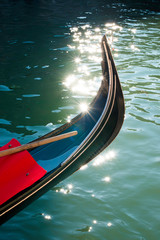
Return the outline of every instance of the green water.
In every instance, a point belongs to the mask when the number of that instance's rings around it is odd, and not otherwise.
[[[145,5],[136,4],[133,9],[125,3],[113,1],[69,1],[0,1],[0,8],[0,113],[0,146],[4,145],[13,137],[18,139],[21,143],[25,143],[38,137],[65,123],[80,112],[80,105],[89,103],[97,92],[101,79],[101,62],[100,41],[104,33],[108,36],[121,82],[125,99],[126,111],[125,120],[120,133],[111,145],[100,155],[86,166],[33,203],[0,227],[0,239],[25,240],[37,239],[42,240],[129,240],[160,240],[160,173],[160,103],[160,67],[159,61],[160,51],[159,44],[160,14],[152,9],[145,9]]]

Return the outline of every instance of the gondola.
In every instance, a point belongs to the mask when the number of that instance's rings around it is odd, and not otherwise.
[[[119,132],[123,123],[125,108],[123,95],[119,79],[109,45],[108,45],[106,36],[104,36],[101,43],[102,53],[102,69],[103,79],[99,90],[96,96],[91,103],[87,112],[83,112],[78,115],[69,122],[49,133],[34,141],[41,140],[73,131],[77,131],[78,135],[58,141],[50,143],[25,151],[29,155],[27,159],[32,158],[30,164],[28,160],[23,160],[23,152],[13,154],[8,157],[0,157],[0,171],[2,176],[0,188],[0,224],[2,224],[43,194],[56,185],[75,172],[94,158],[112,142]],[[0,151],[10,146],[18,146],[17,140],[13,139],[13,140],[0,149]],[[4,161],[7,167],[3,169],[3,165]],[[33,181],[32,177],[33,175],[35,178]],[[7,173],[3,173],[6,169]]]

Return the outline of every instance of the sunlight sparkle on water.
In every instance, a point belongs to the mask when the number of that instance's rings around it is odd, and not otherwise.
[[[87,27],[88,28],[92,27],[88,24],[81,26],[81,27],[84,31]]]
[[[107,161],[110,161],[116,158],[117,154],[118,153],[114,150],[109,150],[105,156],[104,156]]]
[[[116,151],[112,150],[111,150],[106,153],[108,154],[97,156],[99,157],[96,157],[93,163],[93,166],[98,166],[103,164],[108,161],[112,161],[115,157],[116,159],[117,154]]]
[[[101,76],[101,65],[100,63],[102,59],[100,43],[103,35],[107,34],[108,41],[112,44],[116,41],[118,41],[118,38],[114,36],[114,33],[122,30],[122,27],[113,22],[111,23],[106,23],[103,29],[99,26],[94,28],[88,24],[81,25],[70,28],[71,35],[73,39],[74,45],[67,45],[70,49],[74,50],[79,51],[78,56],[76,51],[76,56],[73,61],[75,62],[76,69],[73,71],[74,73],[67,77],[63,84],[70,90],[75,93],[83,97],[83,95],[89,96],[93,97],[96,94],[100,84],[100,77],[95,80],[93,76],[95,71]],[[85,104],[81,104],[80,107],[82,112],[86,112],[88,110],[88,106]],[[119,57],[117,52],[115,49],[114,56]],[[104,160],[101,159],[97,165],[101,164]],[[67,118],[67,121],[70,122],[70,118]],[[99,68],[97,67],[99,63]]]
[[[100,32],[100,28],[95,28],[95,32]]]
[[[73,185],[72,184],[68,184],[67,186],[69,190],[70,188],[70,191],[73,187]]]
[[[78,63],[82,62],[81,61],[81,59],[77,57],[76,59],[75,57],[75,62]]]
[[[108,182],[112,181],[110,180],[112,179],[108,176],[104,178],[103,181]]]
[[[103,60],[102,59],[101,57],[93,56],[89,56],[88,59],[93,61],[99,63]]]
[[[100,155],[101,156],[99,156],[94,160],[93,165],[94,166],[98,166],[104,163],[105,162],[105,158]]]
[[[97,220],[93,220],[93,223],[96,224],[97,224]]]
[[[47,214],[42,213],[42,217],[43,215],[46,220],[51,220],[51,216]]]
[[[83,65],[83,66],[78,67],[78,72],[82,73],[80,72],[82,72],[87,75],[89,75],[90,74],[87,66]]]
[[[132,44],[131,47],[132,50],[135,51],[141,51],[136,47],[134,47],[136,46]]]
[[[87,164],[83,165],[80,169],[80,170],[84,170],[88,168],[88,165]]]
[[[123,28],[121,26],[117,25],[113,25],[112,28],[113,30],[117,30],[121,31]]]
[[[109,221],[107,224],[108,227],[111,227],[112,225],[111,221],[110,223]]]
[[[76,79],[77,78],[73,75],[71,75],[67,77],[64,83],[64,85],[68,87],[71,86]]]
[[[83,112],[87,112],[88,110],[88,105],[85,103],[81,103],[80,106],[80,110]]]
[[[115,52],[114,57],[118,57],[118,53],[116,53]]]
[[[60,190],[61,193],[65,194],[69,193],[67,192],[69,191],[62,188]]]
[[[71,49],[75,49],[77,47],[70,45],[66,45]]]
[[[74,86],[70,89],[74,92],[81,93],[87,95],[89,95],[90,92],[89,91],[90,89],[86,86],[84,81],[82,80],[80,80],[76,83],[78,84],[72,85]]]
[[[73,185],[72,184],[68,184],[66,188],[61,188],[60,190],[56,190],[56,192],[60,192],[66,195],[67,194],[69,194],[73,188]]]
[[[131,28],[131,32],[135,34],[137,30],[135,29],[137,28],[133,28],[132,30]]]
[[[71,116],[67,116],[67,122],[70,123],[71,121]]]
[[[74,27],[70,29],[72,33],[73,32],[77,32],[78,31],[78,27]]]
[[[107,27],[111,27],[115,25],[115,23],[106,23],[105,26]]]
[[[104,25],[108,28],[110,28],[114,30],[119,30],[120,32],[123,28],[121,26],[117,25],[114,23],[107,23]]]
[[[85,34],[88,38],[92,33],[92,31],[88,30],[85,32]]]

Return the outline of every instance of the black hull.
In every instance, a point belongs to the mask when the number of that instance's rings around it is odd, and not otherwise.
[[[123,123],[124,117],[124,101],[119,79],[111,53],[110,49],[107,42],[106,37],[104,36],[101,43],[103,60],[102,63],[102,68],[103,78],[102,83],[97,95],[93,101],[90,105],[90,115],[93,109],[97,108],[97,112],[101,110],[98,120],[93,128],[85,138],[76,150],[56,169],[47,173],[44,177],[30,187],[19,193],[13,197],[1,206],[0,211],[0,224],[5,222],[36,199],[38,198],[50,189],[78,170],[81,166],[87,163],[100,153],[102,151],[112,142],[119,132]],[[75,131],[78,124],[83,124],[83,119],[85,120],[88,114],[80,114],[71,121],[71,122],[64,125],[50,133],[39,139],[41,139],[60,134],[68,131],[73,127]]]

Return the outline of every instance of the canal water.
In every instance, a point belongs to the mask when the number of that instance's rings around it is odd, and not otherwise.
[[[126,110],[124,124],[119,134],[112,144],[90,163],[51,190],[0,227],[0,240],[30,240],[34,239],[45,240],[154,240],[160,239],[160,105],[160,65],[159,61],[160,51],[159,45],[160,39],[160,14],[151,4],[145,5],[138,2],[129,6],[126,1],[82,1],[62,1],[58,0],[38,1],[0,1],[0,146],[4,145],[12,138],[18,139],[22,144],[32,140],[44,134],[69,121],[91,102],[99,88],[101,80],[101,55],[100,42],[103,35],[107,35],[117,68],[124,94]]]

